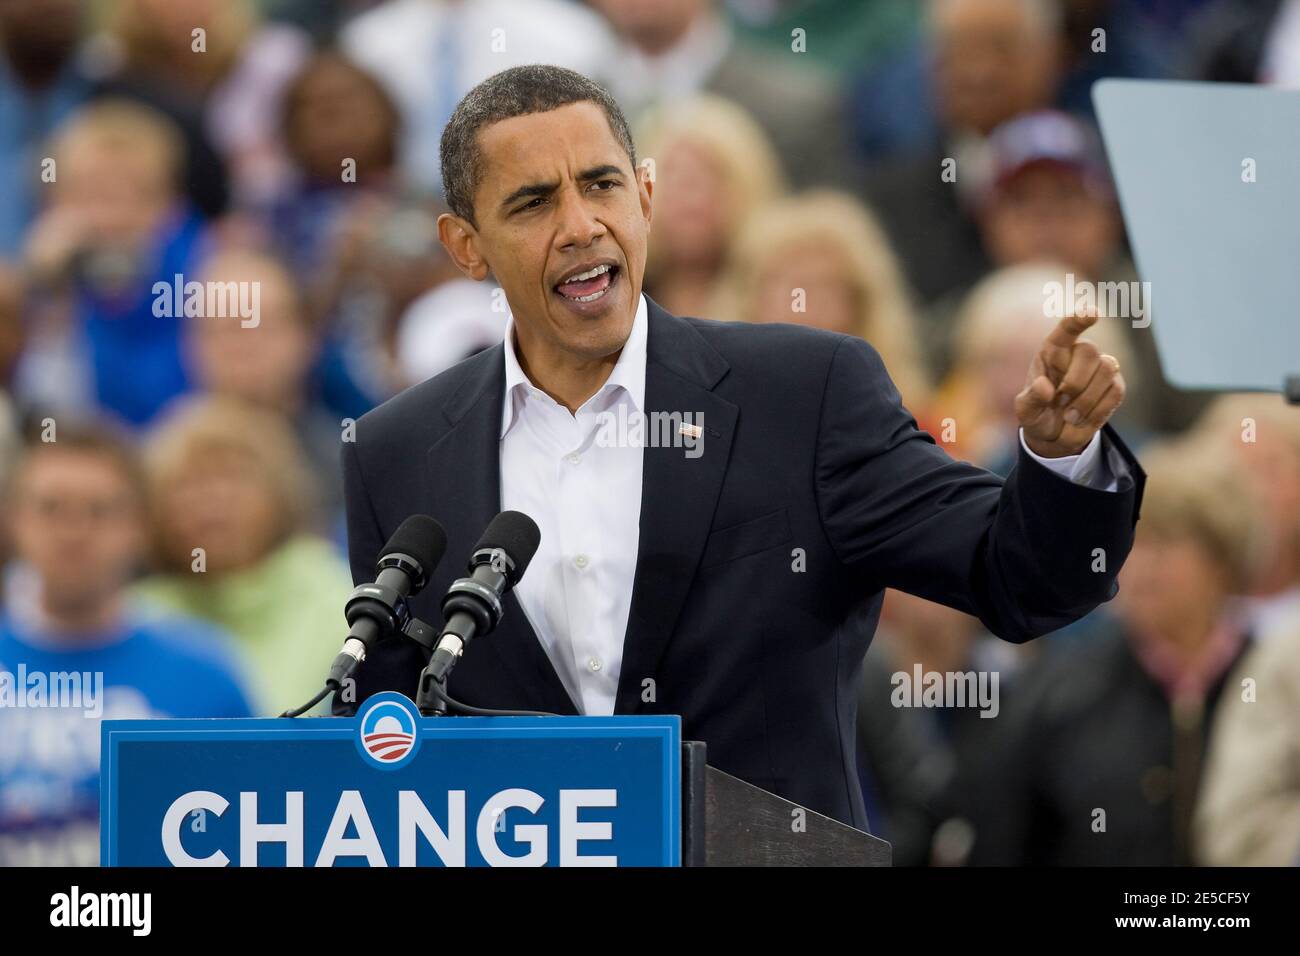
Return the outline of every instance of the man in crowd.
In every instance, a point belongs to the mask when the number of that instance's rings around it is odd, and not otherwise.
[[[125,587],[144,551],[146,536],[143,483],[132,451],[102,430],[50,422],[45,436],[55,440],[30,444],[9,477],[2,498],[17,557],[5,580],[6,599],[0,629],[0,865],[96,865],[98,858],[100,720],[152,717],[251,717],[235,664],[219,633],[188,619],[152,617],[127,604]]]

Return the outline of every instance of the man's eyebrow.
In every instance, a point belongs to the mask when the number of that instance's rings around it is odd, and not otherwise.
[[[502,200],[501,206],[508,206],[520,199],[527,197],[545,197],[553,193],[560,186],[557,182],[527,184],[520,187]]]
[[[555,192],[559,187],[559,182],[551,182],[527,184],[518,188],[501,201],[501,206],[506,207],[526,197],[546,197]],[[588,182],[612,175],[624,175],[624,170],[614,164],[604,164],[584,170],[578,174],[577,179],[582,182]]]
[[[624,171],[617,166],[610,164],[605,164],[582,171],[577,177],[581,181],[587,182],[611,175],[622,175]]]

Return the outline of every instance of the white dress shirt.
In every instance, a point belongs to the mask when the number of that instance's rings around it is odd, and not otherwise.
[[[1128,474],[1128,468],[1116,449],[1108,446],[1106,456],[1102,455],[1102,438],[1099,430],[1080,454],[1055,458],[1045,458],[1034,453],[1027,445],[1022,427],[1019,432],[1022,449],[1033,459],[1055,473],[1077,484],[1112,492],[1118,489],[1118,476]]]
[[[605,716],[613,713],[638,552],[643,447],[596,441],[604,415],[618,415],[621,404],[628,412],[644,412],[648,320],[646,300],[641,297],[628,340],[606,383],[573,414],[531,383],[521,369],[515,353],[512,317],[505,338],[505,395],[500,444],[502,509],[523,511],[534,519],[542,534],[539,548],[514,593],[580,713]]]
[[[590,715],[613,714],[637,560],[642,483],[643,446],[596,440],[604,417],[644,412],[648,322],[646,299],[640,298],[630,335],[606,383],[573,414],[531,383],[517,361],[511,317],[505,337],[505,394],[500,435],[501,509],[522,511],[534,519],[541,532],[540,546],[514,594],[579,712]],[[1118,456],[1104,457],[1099,433],[1081,455],[1052,459],[1030,455],[1065,479],[1112,491],[1124,466]]]

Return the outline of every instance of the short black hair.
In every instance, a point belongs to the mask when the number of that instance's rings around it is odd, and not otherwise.
[[[525,65],[498,72],[473,88],[455,108],[441,136],[440,149],[442,180],[447,203],[453,213],[475,224],[473,199],[483,174],[483,159],[476,135],[484,127],[506,119],[553,110],[573,103],[591,101],[603,110],[614,134],[635,168],[635,148],[628,122],[614,98],[600,85],[575,71],[551,65]]]

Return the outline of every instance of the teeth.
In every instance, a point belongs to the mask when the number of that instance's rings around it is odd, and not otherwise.
[[[601,290],[586,296],[578,297],[569,297],[572,301],[579,302],[589,302],[599,298],[605,294],[606,290]]]
[[[611,267],[607,264],[602,264],[588,271],[570,276],[564,280],[565,283],[576,281],[585,281],[596,277],[609,271]]]

